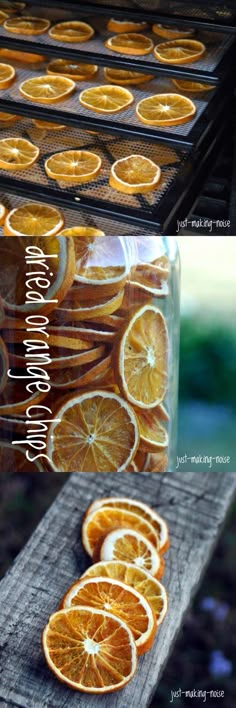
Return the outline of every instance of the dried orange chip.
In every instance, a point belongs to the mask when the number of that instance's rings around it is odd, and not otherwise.
[[[110,18],[107,24],[107,29],[110,31],[117,33],[138,32],[147,29],[148,25],[147,22],[143,21],[121,20],[114,18]]]
[[[13,82],[15,78],[16,73],[15,68],[7,64],[1,63],[0,64],[0,89],[4,89],[10,87]]]
[[[79,351],[91,349],[93,343],[80,338],[77,329],[74,328],[72,337],[67,331],[62,334],[61,329],[55,328],[51,329],[47,326],[47,342],[50,348],[53,347],[58,347],[62,349],[76,350],[78,354]],[[38,332],[31,331],[29,332],[26,331],[26,323],[25,325],[25,329],[3,329],[4,340],[8,343],[23,343],[25,339],[35,340],[38,341]]]
[[[57,346],[51,346],[49,355],[50,360],[47,364],[47,369],[50,371],[62,367],[72,367],[90,363],[95,361],[104,355],[105,347],[101,345],[81,352],[71,353],[67,348],[63,349],[61,346],[59,350]],[[13,353],[9,352],[9,360],[11,365],[20,369],[25,367],[25,358],[24,354],[17,354],[14,349]]]
[[[149,38],[143,35],[134,33],[129,33],[119,34],[110,38],[105,41],[105,47],[113,51],[124,54],[135,55],[144,55],[148,54],[152,51],[154,46],[153,41]]]
[[[4,28],[8,31],[12,33],[23,35],[40,35],[46,32],[50,26],[50,21],[46,19],[39,17],[25,16],[20,17],[12,17],[5,20],[4,24]]]
[[[148,538],[134,528],[123,527],[114,529],[107,534],[100,546],[100,561],[121,560],[132,563],[138,567],[143,568],[156,578],[162,577],[164,570],[164,562],[163,557],[159,555],[155,547],[148,539]]]
[[[62,213],[57,208],[39,203],[29,202],[30,203],[25,203],[9,212],[5,222],[4,231],[4,235],[9,236],[27,236],[31,237],[52,236],[58,233],[63,228],[64,220]]]
[[[216,87],[213,84],[213,86],[209,84],[179,79],[172,79],[172,81],[177,88],[186,92],[192,92],[196,93],[212,90]]]
[[[102,231],[88,227],[74,227],[74,229],[63,230],[62,235],[68,235],[72,234],[74,238],[74,243],[76,262],[75,284],[76,283],[81,285],[80,296],[82,299],[98,301],[102,297],[110,296],[117,293],[124,285],[129,274],[130,269],[126,245],[125,238],[119,237],[106,236]]]
[[[0,439],[0,467],[1,473],[5,473],[10,472],[17,471],[17,473],[22,472],[41,472],[44,470],[38,460],[31,462],[27,459],[26,455],[26,451],[23,446],[13,445],[12,442],[2,441]],[[5,429],[5,419],[1,419]]]
[[[49,36],[54,39],[67,42],[85,42],[89,40],[94,34],[94,29],[88,24],[84,22],[78,21],[67,21],[58,23],[52,27],[49,31]]]
[[[106,85],[94,87],[83,90],[79,97],[80,103],[86,108],[98,113],[112,114],[126,109],[134,100],[132,93],[127,89],[120,86]]]
[[[21,119],[21,116],[16,115],[8,113],[2,112],[0,112],[0,127],[8,127],[8,125],[10,125]]]
[[[50,381],[52,388],[65,390],[77,388],[83,388],[90,385],[97,386],[102,382],[104,375],[107,380],[107,372],[109,371],[111,363],[111,355],[107,355],[95,362],[85,365],[70,367],[63,366],[63,369],[55,369],[50,372]]]
[[[0,48],[0,56],[9,59],[13,59],[20,62],[33,64],[36,63],[40,63],[45,60],[45,57],[41,55],[32,53],[13,50],[5,48]]]
[[[136,107],[136,113],[138,118],[144,123],[150,125],[154,125],[162,127],[176,125],[184,123],[192,119],[196,112],[196,106],[189,98],[175,94],[165,93],[167,94],[158,94],[141,100]]]
[[[66,128],[67,126],[61,124],[49,122],[47,121],[35,119],[32,119],[33,123],[38,129],[43,130],[54,130],[52,131],[62,130]]]
[[[157,45],[154,49],[155,58],[164,63],[175,64],[180,64],[191,63],[197,61],[202,57],[206,50],[205,46],[202,42],[194,40],[188,39],[178,39],[171,41],[167,42],[163,42]]]
[[[90,606],[96,609],[108,611],[113,615],[119,618],[127,624],[133,635],[136,644],[137,654],[141,655],[148,651],[152,645],[155,637],[156,627],[155,616],[151,606],[144,596],[135,589],[130,587],[121,581],[113,578],[107,578],[102,577],[80,579],[69,588],[62,601],[62,608],[66,609],[70,607],[83,606]]]
[[[191,28],[185,29],[187,28],[180,28],[169,26],[164,26],[160,23],[156,23],[152,25],[152,30],[155,34],[160,36],[164,38],[172,40],[180,38],[186,38],[194,36],[195,30]]]
[[[145,74],[138,72],[119,69],[115,69],[110,67],[104,67],[104,73],[105,79],[110,83],[116,84],[120,86],[126,85],[136,85],[144,83],[149,81],[153,79],[153,75]]]
[[[145,467],[144,471],[155,473],[159,473],[166,472],[167,470],[168,460],[168,456],[165,450],[155,453],[149,453],[148,456]]]
[[[16,171],[28,169],[35,163],[39,156],[40,151],[38,147],[33,144],[28,140],[23,138],[5,138],[0,141],[0,168],[11,171]]]
[[[118,160],[112,165],[109,180],[110,186],[120,192],[123,192],[127,194],[145,193],[156,189],[160,181],[161,175],[161,169],[151,160],[141,155],[131,155],[129,156]]]
[[[79,295],[80,289],[78,288],[78,293],[73,302],[73,295],[74,289],[73,287],[66,299],[62,302],[60,307],[57,309],[56,314],[60,322],[70,322],[78,320],[82,321],[87,320],[93,320],[105,315],[111,315],[119,308],[123,300],[124,294],[123,289],[108,299],[106,298],[100,299],[96,304],[93,300],[85,302],[81,301]]]
[[[7,19],[9,15],[8,16],[7,12],[5,12],[2,10],[0,10],[0,25],[2,25],[6,19]]]
[[[87,693],[95,693],[102,694],[123,688],[133,676],[137,667],[136,648],[135,642],[132,634],[126,623],[108,612],[88,607],[77,607],[59,611],[52,615],[43,633],[43,647],[46,660],[50,668],[59,680],[65,683],[72,688]]]
[[[68,97],[74,90],[76,85],[75,82],[68,78],[56,75],[52,76],[44,75],[46,76],[34,77],[26,80],[21,83],[19,87],[20,92],[25,99],[35,102],[46,104],[56,103]]]
[[[93,64],[86,64],[74,62],[64,59],[55,59],[50,61],[47,67],[47,74],[57,74],[65,76],[74,80],[75,81],[83,80],[86,81],[92,79],[98,71],[98,66]]]
[[[10,0],[1,0],[1,9],[5,11],[6,11],[8,16],[19,12],[26,8],[26,2],[17,2]]]
[[[50,156],[45,162],[45,170],[47,175],[52,179],[59,181],[66,181],[75,184],[79,184],[93,181],[98,175],[101,170],[102,162],[101,158],[96,154],[92,152],[84,150],[68,150]]]
[[[168,433],[160,421],[159,407],[151,409],[151,411],[139,409],[136,409],[136,414],[138,421],[140,437],[140,445],[141,449],[147,452],[155,452],[161,449],[168,447],[169,438],[168,437]]]
[[[31,405],[40,403],[44,399],[46,394],[41,392],[41,393],[38,392],[33,394],[29,394],[26,389],[24,379],[23,383],[19,380],[14,380],[10,378],[9,379],[3,391],[0,395],[0,415],[5,416],[12,416],[26,413],[26,409]]]
[[[136,270],[131,274],[128,285],[129,285],[128,296],[132,296],[132,288],[134,288],[133,293],[134,298],[136,289],[140,289],[147,293],[157,297],[161,296],[162,297],[168,295],[168,286],[165,279],[167,274],[165,271],[165,278],[162,274],[162,269],[157,265],[151,264],[144,265],[137,266]]]
[[[115,529],[132,529],[145,537],[154,549],[159,549],[159,537],[157,532],[148,520],[128,509],[114,507],[105,505],[93,510],[85,515],[82,527],[82,540],[85,550],[91,557],[98,554],[102,542],[109,532]]]

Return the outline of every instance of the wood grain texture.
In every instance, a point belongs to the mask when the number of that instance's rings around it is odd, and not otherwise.
[[[20,708],[96,708],[132,708],[148,706],[183,619],[184,614],[198,585],[205,567],[210,557],[236,487],[236,474],[191,473],[162,475],[119,475],[79,474],[71,476],[25,547],[0,585],[0,707],[13,706]],[[54,611],[67,588],[89,564],[81,545],[80,536],[81,519],[86,508],[96,496],[132,496],[148,503],[165,517],[169,525],[171,546],[166,556],[166,571],[163,579],[169,593],[169,613],[158,633],[153,647],[150,652],[139,660],[138,672],[130,684],[121,691],[108,696],[91,696],[75,692],[57,681],[46,666],[41,648],[41,632],[50,614]]]

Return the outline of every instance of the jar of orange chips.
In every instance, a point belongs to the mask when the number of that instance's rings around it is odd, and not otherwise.
[[[59,232],[46,236],[2,238],[0,244],[2,255],[0,268],[1,316],[1,341],[0,417],[5,437],[27,457],[29,467],[37,462],[45,471],[66,472],[162,472],[175,470],[175,459],[179,323],[178,254],[175,239],[156,236],[110,236],[95,228],[82,226],[64,229],[62,224]]]

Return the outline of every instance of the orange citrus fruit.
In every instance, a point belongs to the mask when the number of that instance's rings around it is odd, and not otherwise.
[[[75,82],[68,78],[56,75],[52,76],[45,75],[45,76],[30,78],[22,82],[19,87],[20,92],[25,99],[35,102],[47,104],[56,103],[68,97],[75,89]]]
[[[156,617],[157,627],[161,624],[167,612],[167,594],[164,586],[145,569],[124,561],[117,561],[101,561],[90,566],[83,574],[81,578],[87,578],[106,577],[121,581],[134,588],[146,598],[150,604]]]
[[[66,593],[62,601],[62,608],[66,609],[71,607],[82,606],[108,611],[114,616],[119,618],[127,624],[133,635],[136,644],[137,654],[141,655],[148,651],[152,645],[154,640],[156,629],[156,625],[154,613],[149,603],[144,596],[139,593],[136,589],[130,587],[121,581],[113,578],[106,578],[101,576],[93,578],[88,577],[81,579],[72,585]]]
[[[4,24],[4,28],[8,31],[12,33],[23,35],[40,35],[46,32],[50,26],[50,21],[46,19],[39,17],[25,16],[20,17],[11,17],[5,20]]]
[[[94,29],[88,24],[84,22],[76,21],[59,22],[49,30],[49,36],[54,39],[66,42],[85,42],[89,40],[94,34]]]
[[[13,82],[15,78],[16,73],[14,67],[11,66],[7,64],[1,63],[0,64],[0,89],[4,89],[9,87]]]
[[[212,86],[208,84],[186,80],[180,79],[172,79],[172,81],[178,89],[182,90],[186,92],[192,92],[197,93],[205,91],[213,90],[215,87],[214,85]]]
[[[73,62],[69,60],[61,59],[55,59],[50,61],[47,67],[47,74],[57,74],[65,76],[74,80],[75,81],[85,81],[89,80],[94,77],[98,70],[98,66],[93,64],[85,64],[81,63]]]
[[[119,34],[110,38],[105,41],[105,47],[113,51],[124,54],[135,55],[144,55],[148,54],[152,51],[154,46],[153,41],[149,38],[143,35],[134,33],[129,33]]]
[[[38,147],[33,144],[28,140],[23,138],[5,138],[0,141],[0,168],[10,171],[16,171],[28,169],[35,163],[39,156],[40,151]]]
[[[99,554],[99,560],[103,561],[120,560],[132,563],[136,566],[146,570],[155,577],[159,578],[163,575],[164,567],[164,561],[162,556],[160,556],[154,545],[148,539],[144,534],[139,532],[134,528],[125,527],[114,529],[107,534],[100,545]]]
[[[43,648],[46,660],[49,667],[60,681],[72,688],[87,693],[94,693],[103,694],[123,688],[133,676],[137,667],[136,646],[132,633],[125,622],[110,613],[90,607],[77,607],[59,611],[51,615],[48,623],[43,632]]]
[[[166,392],[167,380],[168,338],[165,320],[161,312],[155,305],[147,304],[136,310],[121,328],[114,352],[114,364],[116,380],[125,398],[134,405],[141,408],[155,408],[163,399]]]
[[[79,97],[80,103],[86,108],[98,113],[115,113],[125,109],[134,101],[133,96],[131,92],[121,86],[105,85],[94,87],[83,90]]]
[[[82,296],[85,300],[88,299],[97,301],[101,297],[110,296],[118,292],[125,283],[129,273],[129,265],[126,247],[125,239],[121,237],[106,236],[102,231],[89,227],[75,227],[72,229],[64,230],[61,235],[70,235],[71,233],[74,238],[74,243],[76,262],[76,266],[75,283],[81,284]]]
[[[133,294],[133,297],[136,297],[136,291],[140,291],[157,297],[161,296],[162,297],[168,294],[169,290],[165,274],[162,274],[163,269],[154,264],[143,264],[136,267],[136,269],[132,273],[129,280],[130,292],[128,292],[128,296]]]
[[[150,159],[141,155],[128,155],[130,156],[118,160],[112,165],[109,180],[110,186],[120,192],[123,192],[127,194],[145,193],[154,190],[159,184],[161,176],[161,169]]]
[[[154,49],[154,54],[157,60],[164,63],[175,64],[180,64],[191,63],[197,61],[202,57],[206,50],[205,46],[202,42],[194,40],[188,39],[177,39],[172,41],[163,42],[157,45]]]
[[[92,385],[97,385],[101,382],[103,386],[103,378],[107,379],[107,375],[111,364],[111,356],[107,355],[94,362],[90,363],[91,364],[69,367],[63,366],[63,369],[55,369],[50,372],[50,381],[52,388],[65,390],[77,388],[83,388]]]
[[[40,393],[38,392],[31,394],[26,390],[25,381],[17,380],[18,381],[9,378],[5,387],[0,396],[0,416],[17,416],[26,413],[26,409],[31,405],[35,405],[41,402],[45,397],[45,393]]]
[[[25,63],[41,63],[45,58],[44,56],[27,52],[18,51],[5,48],[0,48],[0,56],[8,59],[12,59]]]
[[[0,226],[2,226],[4,224],[8,211],[4,204],[1,203],[0,206]]]
[[[180,38],[188,38],[193,36],[195,31],[195,30],[190,28],[188,29],[182,29],[175,27],[170,26],[166,27],[159,23],[155,23],[152,27],[152,32],[153,30],[154,34],[158,35],[164,38],[172,40]]]
[[[115,69],[110,67],[104,67],[104,73],[105,79],[110,83],[116,84],[120,86],[126,85],[136,85],[144,83],[149,81],[154,78],[153,75],[145,74],[138,72],[119,69]]]
[[[134,32],[138,32],[144,30],[148,28],[147,22],[143,21],[121,20],[113,18],[110,18],[107,24],[107,29],[112,32],[119,33]]]
[[[45,162],[45,170],[47,175],[52,179],[64,181],[76,184],[81,184],[92,181],[96,178],[101,170],[102,162],[101,158],[93,152],[84,150],[68,150],[51,155]]]
[[[72,468],[76,472],[110,472],[122,471],[134,455],[139,444],[138,429],[135,416],[131,407],[119,396],[110,391],[96,390],[76,395],[70,395],[57,412],[56,417],[60,419],[59,423],[53,422],[50,427],[48,438],[48,454],[54,471],[65,472],[71,472]]]
[[[147,452],[154,452],[168,447],[168,434],[166,430],[160,421],[159,407],[157,405],[157,408],[149,410],[137,409],[136,414],[138,421],[140,437],[140,445],[142,449]]]
[[[159,549],[159,538],[157,532],[148,520],[128,509],[113,507],[108,505],[102,506],[86,514],[82,526],[82,539],[83,545],[87,553],[92,557],[98,554],[100,546],[105,537],[112,531],[116,529],[131,529],[145,537],[154,549]]]
[[[0,441],[0,467],[1,473],[13,472],[14,471],[18,473],[31,472],[42,472],[43,470],[41,465],[38,460],[31,462],[27,459],[26,455],[26,451],[23,446],[14,445],[9,441]],[[5,420],[3,417],[1,423],[5,426]]]
[[[61,323],[66,322],[71,322],[79,320],[81,321],[88,320],[93,320],[100,317],[100,316],[113,314],[120,306],[123,300],[124,294],[124,290],[122,290],[110,297],[101,298],[95,303],[93,299],[86,302],[80,298],[80,288],[73,288],[57,310],[56,313],[58,316]]]
[[[12,2],[12,0],[1,0],[0,7],[1,5],[1,9],[7,12],[7,15],[11,15],[18,12],[23,10],[26,6],[26,2]]]
[[[1,112],[0,113],[0,127],[1,127],[5,128],[19,120],[20,120],[21,117],[17,115]]]
[[[7,383],[8,378],[7,375],[9,362],[8,359],[8,354],[7,349],[3,340],[1,336],[0,338],[0,394],[4,390]]]
[[[66,126],[57,123],[45,121],[44,120],[32,119],[32,121],[36,128],[40,129],[41,130],[54,130],[52,131],[62,130],[66,128]]]
[[[27,236],[31,237],[52,236],[58,233],[63,228],[64,220],[62,213],[55,207],[38,203],[30,202],[29,203],[25,203],[9,212],[6,218],[4,228],[4,235],[9,236]]]
[[[162,127],[176,125],[184,123],[192,119],[196,112],[196,106],[189,98],[175,94],[167,93],[165,94],[158,94],[141,100],[136,107],[136,113],[138,118],[144,123],[150,125],[154,125]]]

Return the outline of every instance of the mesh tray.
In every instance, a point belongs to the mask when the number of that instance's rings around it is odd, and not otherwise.
[[[88,128],[89,122],[92,128],[109,130],[139,138],[145,137],[149,140],[158,140],[176,144],[181,143],[185,148],[197,147],[198,139],[202,137],[203,127],[202,119],[205,113],[208,122],[208,107],[214,96],[215,90],[198,94],[183,93],[194,101],[197,110],[192,120],[177,126],[161,128],[145,125],[136,117],[135,107],[140,100],[156,93],[179,93],[170,79],[163,77],[151,81],[139,88],[131,86],[130,89],[134,97],[134,103],[127,109],[112,115],[106,115],[95,113],[83,107],[79,101],[79,93],[86,88],[107,83],[103,77],[103,72],[101,68],[96,80],[89,82],[77,82],[75,91],[72,96],[57,104],[49,106],[25,100],[20,94],[19,86],[23,80],[47,73],[44,67],[39,72],[16,68],[16,79],[12,86],[7,89],[1,91],[1,110],[16,113],[20,112],[51,121],[57,120],[62,123],[72,117],[72,124],[83,125]]]

